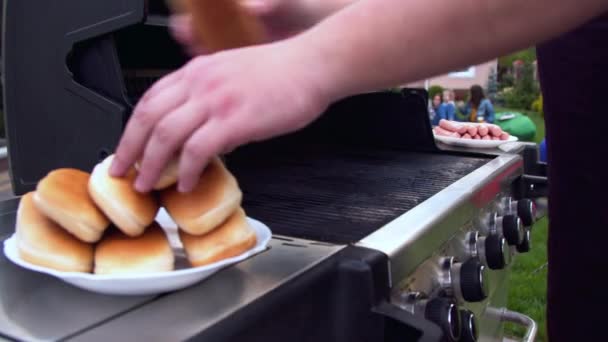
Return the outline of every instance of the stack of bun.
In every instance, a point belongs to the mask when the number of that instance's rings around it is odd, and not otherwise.
[[[160,192],[161,203],[179,227],[179,234],[189,261],[194,266],[201,266],[238,255],[251,248],[256,244],[256,235],[248,223],[244,212],[241,207],[242,193],[234,176],[228,171],[219,158],[215,157],[207,166],[193,191],[186,193],[179,193],[174,185]]]
[[[33,264],[61,271],[101,274],[137,274],[174,271],[175,257],[166,232],[154,219],[162,205],[178,225],[179,234],[186,256],[192,266],[201,266],[241,254],[254,246],[257,242],[255,233],[246,220],[245,212],[241,207],[242,193],[236,180],[219,158],[214,158],[205,169],[196,188],[190,193],[180,193],[176,191],[177,173],[177,161],[172,162],[164,172],[154,191],[145,194],[137,192],[133,186],[138,170],[135,166],[123,177],[110,177],[109,170],[113,158],[113,154],[100,163],[89,173],[77,169],[63,168],[54,170],[41,179],[35,190],[24,195],[20,202],[17,214],[16,231],[17,249],[22,259]]]

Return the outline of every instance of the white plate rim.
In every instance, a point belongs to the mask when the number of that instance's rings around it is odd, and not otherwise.
[[[451,137],[443,136],[433,133],[435,139],[441,142],[452,145],[458,145],[470,147],[480,147],[478,148],[486,147],[490,148],[497,147],[503,144],[508,143],[515,142],[519,140],[516,136],[510,135],[508,140],[483,140],[467,139]]]
[[[98,282],[107,282],[137,280],[137,281],[169,279],[207,272],[214,272],[222,268],[242,261],[264,251],[272,238],[272,231],[263,223],[247,216],[247,219],[256,233],[258,240],[255,246],[237,256],[220,260],[214,263],[197,267],[191,267],[183,269],[166,272],[155,272],[140,274],[120,274],[96,275],[91,273],[75,272],[64,272],[33,264],[21,259],[16,252],[16,233],[13,233],[9,238],[4,241],[3,251],[5,256],[13,263],[25,269],[35,272],[50,275],[65,280],[82,280]]]

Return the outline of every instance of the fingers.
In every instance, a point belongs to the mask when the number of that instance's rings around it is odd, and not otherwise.
[[[179,42],[185,45],[193,44],[195,40],[192,28],[192,16],[188,14],[170,15],[169,21],[169,25],[170,31],[175,39]]]
[[[173,37],[181,44],[185,46],[187,53],[193,56],[203,54],[207,52],[202,45],[198,42],[194,33],[192,20],[192,16],[188,14],[172,15],[169,20],[169,27]]]
[[[207,118],[205,111],[198,105],[191,101],[178,108],[161,119],[154,129],[146,147],[141,162],[140,172],[135,184],[136,190],[144,193],[150,191],[155,185],[168,162],[173,158],[175,153],[188,138]]]
[[[232,141],[231,137],[232,131],[228,124],[224,121],[216,120],[210,120],[197,130],[184,145],[179,164],[179,176],[178,191],[183,192],[189,192],[194,188],[198,181],[202,172],[210,160],[225,150],[227,146],[234,146],[236,143]]]
[[[185,73],[183,68],[181,68],[176,71],[170,73],[154,83],[145,93],[140,100],[136,108],[144,104],[150,99],[168,87],[176,84],[181,80]]]
[[[167,113],[172,111],[183,103],[187,98],[187,94],[179,80],[174,75],[170,75],[168,79],[159,81],[156,85],[151,88],[145,97],[138,104],[128,122],[117,149],[110,171],[111,176],[123,176],[142,153],[149,136],[159,120]]]

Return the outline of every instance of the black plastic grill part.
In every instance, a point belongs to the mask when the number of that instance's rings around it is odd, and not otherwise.
[[[151,86],[162,77],[159,76],[147,76],[149,77],[141,76],[136,77],[134,76],[129,76],[125,75],[124,80],[128,96],[130,100],[135,104]]]

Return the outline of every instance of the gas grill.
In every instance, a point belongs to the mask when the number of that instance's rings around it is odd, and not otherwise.
[[[0,337],[10,340],[131,341],[345,341],[502,341],[504,321],[528,325],[526,340],[533,340],[537,327],[531,319],[506,308],[511,260],[530,249],[530,229],[541,214],[546,191],[546,165],[539,163],[534,144],[513,144],[502,149],[474,151],[435,145],[427,113],[427,92],[416,88],[360,94],[333,103],[319,120],[299,132],[242,147],[224,157],[227,167],[234,173],[244,193],[243,205],[248,215],[269,225],[274,236],[267,250],[184,290],[152,296],[107,296],[81,290],[47,276],[26,271],[0,256]],[[88,170],[114,150],[134,104],[153,81],[187,61],[166,30],[168,10],[160,1],[116,0],[102,2],[7,0],[5,9],[4,54],[5,99],[11,178],[16,196],[35,189],[36,182],[52,169],[66,166]],[[0,203],[0,237],[4,242],[13,232],[18,198]]]

